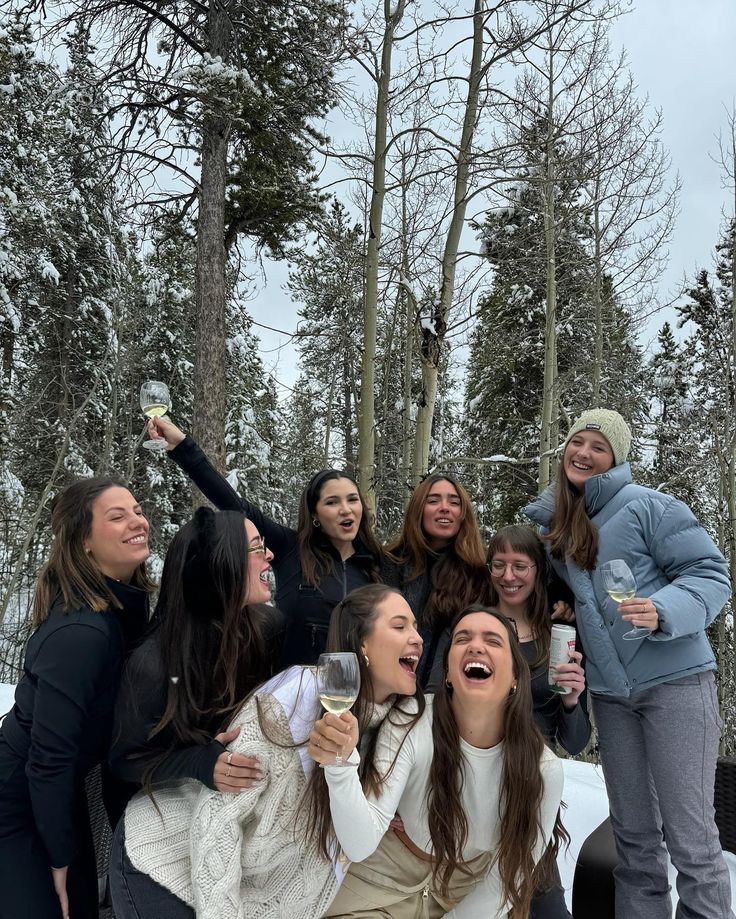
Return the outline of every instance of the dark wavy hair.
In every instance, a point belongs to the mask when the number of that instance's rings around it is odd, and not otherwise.
[[[39,574],[35,592],[32,625],[36,627],[47,618],[51,607],[58,593],[62,593],[65,611],[73,610],[85,605],[97,612],[112,608],[121,608],[121,604],[109,588],[104,575],[84,548],[84,542],[91,533],[94,501],[111,487],[128,488],[123,482],[113,477],[103,476],[79,480],[68,486],[53,499],[51,506],[52,543],[49,558]],[[156,588],[143,563],[136,568],[130,581],[131,585],[150,593]]]
[[[552,624],[547,588],[550,574],[546,552],[540,537],[530,526],[511,525],[502,528],[494,534],[489,543],[487,551],[487,561],[489,568],[495,553],[515,552],[527,555],[535,566],[534,588],[527,605],[527,616],[533,637],[536,641],[537,657],[531,664],[532,670],[543,663],[548,659]],[[489,606],[494,607],[499,603],[499,597],[495,582],[491,575],[489,591]]]
[[[382,557],[382,549],[372,531],[371,514],[360,488],[351,477],[336,469],[325,469],[315,474],[310,480],[303,492],[300,500],[297,529],[297,540],[300,564],[304,577],[310,585],[319,586],[321,574],[334,569],[334,556],[330,551],[330,543],[322,529],[313,523],[317,505],[326,481],[345,479],[353,484],[361,502],[362,514],[355,542],[371,556],[372,562],[370,575],[373,581],[377,581]]]
[[[565,472],[563,463],[560,463],[555,488],[555,508],[549,532],[543,538],[549,543],[552,557],[563,560],[567,554],[581,569],[591,571],[596,567],[598,548],[598,530],[587,514],[584,489],[581,493],[571,484]]]
[[[157,632],[163,672],[167,677],[167,699],[164,713],[151,732],[150,739],[164,732],[170,740],[167,748],[147,766],[143,784],[150,790],[151,779],[161,761],[172,751],[183,746],[207,743],[220,731],[225,729],[250,692],[272,674],[274,655],[267,638],[268,624],[274,613],[269,606],[248,604],[247,590],[249,554],[244,514],[234,511],[214,511],[202,506],[172,540],[164,562],[159,598],[154,617],[154,628]]]
[[[507,632],[517,690],[509,695],[503,714],[504,755],[500,801],[502,811],[498,852],[494,853],[506,901],[511,904],[513,917],[528,917],[533,892],[548,880],[560,845],[569,838],[562,826],[558,812],[551,843],[536,867],[532,855],[538,839],[540,809],[544,788],[540,765],[545,743],[533,717],[530,672],[510,621],[496,609],[475,604],[460,612],[451,623],[451,639],[444,656],[445,675],[454,634],[463,618],[471,613],[482,612],[495,617]],[[468,832],[468,821],[462,802],[464,767],[459,733],[452,706],[452,689],[445,679],[434,697],[432,730],[434,747],[428,796],[428,823],[435,857],[434,876],[440,892],[447,893],[451,877],[456,870],[468,871],[463,858]]]
[[[392,767],[383,774],[379,772],[374,762],[378,729],[368,729],[373,708],[374,698],[370,669],[366,664],[361,648],[366,639],[370,636],[377,614],[377,606],[391,594],[402,595],[396,589],[380,584],[372,584],[354,590],[333,610],[327,641],[327,651],[352,651],[357,655],[360,671],[360,693],[352,711],[358,721],[361,750],[360,778],[364,790],[378,794]],[[323,769],[314,768],[305,793],[307,838],[308,843],[317,844],[323,856],[329,860],[336,841],[330,812],[329,793]],[[415,696],[396,696],[385,720],[404,726],[407,734],[424,712],[425,701],[418,683]]]
[[[436,473],[425,478],[415,489],[406,510],[401,534],[386,548],[387,555],[397,563],[407,567],[411,579],[421,578],[433,559],[431,579],[432,588],[427,608],[424,612],[426,623],[435,630],[446,627],[454,615],[470,603],[485,601],[487,593],[488,580],[483,543],[472,503],[466,490],[456,478],[446,473]],[[424,507],[433,486],[447,480],[456,490],[460,500],[461,514],[459,531],[446,548],[440,551],[432,547],[422,525]]]

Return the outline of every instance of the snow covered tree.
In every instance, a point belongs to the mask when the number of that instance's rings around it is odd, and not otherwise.
[[[317,138],[311,119],[324,113],[334,99],[332,71],[343,21],[343,6],[335,0],[307,4],[266,0],[245,4],[238,1],[152,5],[130,0],[39,0],[31,4],[48,16],[49,29],[55,33],[81,20],[113,37],[97,60],[112,102],[109,110],[119,127],[110,150],[130,170],[132,191],[151,208],[176,205],[184,214],[196,203],[195,337],[193,434],[211,445],[214,462],[222,468],[225,459],[227,262],[229,252],[240,234],[275,250],[320,207],[310,155]],[[196,163],[200,166],[198,179],[190,173]],[[151,194],[152,182],[161,194]]]
[[[299,304],[299,361],[302,372],[309,380],[321,407],[320,413],[324,419],[321,432],[322,460],[317,468],[336,465],[355,476],[357,471],[357,398],[360,385],[359,369],[361,360],[363,285],[363,228],[358,224],[352,223],[343,205],[334,200],[318,230],[314,249],[293,252],[288,286],[293,300]]]

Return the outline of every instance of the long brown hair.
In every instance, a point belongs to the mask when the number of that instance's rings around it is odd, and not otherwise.
[[[165,731],[168,742],[165,749],[151,761],[144,775],[143,785],[149,791],[156,768],[171,751],[182,746],[206,743],[228,725],[250,691],[272,674],[274,655],[266,636],[273,612],[268,606],[247,604],[248,548],[244,514],[234,511],[215,512],[202,506],[173,538],[165,558],[159,598],[154,617],[163,672],[166,676],[167,698],[164,713],[149,735],[151,739]]]
[[[392,593],[401,596],[399,591],[381,584],[372,584],[354,590],[333,610],[326,647],[330,651],[352,651],[357,655],[360,671],[360,692],[352,711],[358,721],[359,735],[362,739],[360,771],[363,790],[377,794],[391,770],[380,774],[374,761],[378,729],[369,729],[370,718],[373,710],[374,698],[370,669],[361,650],[363,644],[370,634],[377,615],[377,606]],[[305,795],[307,808],[306,819],[307,842],[317,845],[325,858],[330,858],[335,844],[335,837],[329,805],[329,792],[323,770],[315,768],[310,777]],[[396,696],[386,718],[390,723],[405,726],[407,733],[424,713],[425,704],[423,695],[417,683],[416,696]]]
[[[526,555],[535,566],[534,587],[527,604],[527,617],[532,634],[536,642],[537,656],[530,666],[534,668],[545,662],[549,654],[552,621],[547,588],[549,569],[545,548],[539,536],[530,526],[511,525],[502,528],[494,534],[489,543],[487,551],[487,561],[489,569],[495,553],[514,552]],[[495,581],[491,575],[489,590],[489,607],[496,607],[499,601],[499,597]]]
[[[555,491],[555,507],[549,533],[544,537],[549,543],[553,558],[563,559],[568,555],[582,570],[593,570],[596,565],[598,546],[598,530],[587,514],[585,500],[585,490],[577,491],[570,482],[561,463],[558,472]]]
[[[53,536],[49,558],[39,574],[35,591],[32,623],[35,628],[46,619],[57,596],[61,591],[65,610],[69,611],[85,605],[97,613],[112,608],[121,608],[121,604],[109,588],[105,576],[84,548],[84,542],[91,533],[94,501],[111,487],[127,487],[114,477],[105,476],[82,479],[68,486],[53,499],[51,506],[51,527]],[[149,593],[156,589],[142,562],[134,571],[130,584]]]
[[[432,590],[425,614],[427,625],[435,629],[444,627],[458,611],[472,602],[477,602],[485,598],[488,577],[482,540],[474,509],[467,491],[456,478],[446,473],[435,473],[424,479],[415,489],[406,510],[401,534],[386,548],[387,554],[397,563],[408,567],[412,580],[422,576],[432,560]],[[461,513],[459,530],[448,546],[439,552],[431,545],[422,525],[423,511],[428,496],[434,485],[443,481],[449,482],[456,490],[460,500]]]
[[[321,575],[334,569],[335,562],[330,542],[320,527],[316,526],[313,522],[323,486],[330,480],[345,479],[354,485],[361,502],[362,514],[355,542],[363,549],[369,553],[372,559],[371,572],[371,579],[377,582],[382,554],[382,549],[372,531],[370,511],[359,487],[350,476],[336,469],[325,469],[315,474],[302,493],[299,508],[297,531],[297,540],[300,565],[305,579],[310,585],[319,586]]]
[[[502,810],[498,850],[495,855],[506,901],[511,904],[514,917],[527,917],[535,887],[548,877],[561,843],[569,839],[557,815],[551,843],[536,867],[533,860],[533,851],[538,842],[540,809],[544,788],[540,764],[545,745],[543,738],[534,720],[529,669],[510,621],[496,609],[475,605],[464,610],[455,617],[451,626],[452,636],[464,617],[470,613],[483,612],[495,617],[507,632],[517,690],[509,696],[504,710],[503,725],[504,752],[500,801]],[[468,871],[462,855],[468,834],[468,821],[462,803],[464,768],[459,732],[451,705],[452,689],[445,680],[434,696],[432,732],[434,748],[428,795],[428,823],[435,859],[434,876],[440,892],[446,896],[453,871]],[[445,674],[452,642],[452,637],[444,656]]]

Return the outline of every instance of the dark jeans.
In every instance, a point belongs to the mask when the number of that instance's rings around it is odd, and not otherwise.
[[[0,919],[61,919],[60,903],[54,889],[49,858],[42,840],[36,829],[25,772],[25,760],[14,753],[0,734]],[[77,836],[77,855],[69,867],[67,885],[71,918],[76,919],[98,919],[98,889],[95,856],[84,793],[79,788],[74,807],[74,819]]]
[[[116,919],[177,919],[196,919],[194,910],[185,903],[146,874],[137,870],[131,863],[125,850],[124,819],[121,819],[114,834],[110,859],[110,887],[114,911]]]

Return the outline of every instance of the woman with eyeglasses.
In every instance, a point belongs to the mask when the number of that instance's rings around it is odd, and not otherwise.
[[[336,469],[325,469],[315,474],[302,492],[296,529],[279,524],[248,499],[240,496],[214,467],[196,442],[168,420],[157,418],[150,420],[148,429],[151,437],[165,441],[169,455],[217,508],[243,512],[257,527],[274,555],[273,569],[276,583],[275,602],[286,619],[286,633],[280,666],[285,668],[294,664],[314,664],[324,650],[332,610],[351,590],[379,580],[382,551],[372,531],[368,509],[358,486],[351,477]]]
[[[418,672],[419,684],[424,690],[441,677],[443,655],[449,640],[448,624],[458,612],[472,603],[485,602],[487,593],[487,578],[482,540],[472,503],[466,490],[456,478],[446,473],[438,473],[429,476],[415,488],[406,510],[402,530],[398,537],[386,547],[386,555],[381,570],[382,579],[401,591],[414,612],[424,643],[424,652]]]
[[[532,692],[535,716],[539,726],[550,744],[557,743],[571,755],[576,755],[584,749],[590,737],[591,729],[587,708],[584,671],[581,665],[582,653],[573,652],[574,661],[559,666],[556,671],[557,684],[570,689],[568,694],[553,693],[548,684],[548,667],[551,627],[553,618],[568,620],[569,607],[561,600],[551,605],[548,594],[548,565],[545,548],[537,534],[530,527],[508,526],[501,529],[492,537],[487,550],[488,567],[491,575],[490,604],[499,609],[514,623],[522,650],[532,673]]]
[[[117,704],[110,764],[115,775],[148,791],[191,779],[198,788],[206,787],[232,795],[250,787],[261,774],[256,759],[225,748],[240,732],[226,729],[247,694],[275,672],[283,630],[281,613],[266,604],[270,597],[269,575],[272,557],[254,523],[235,511],[216,512],[202,506],[172,540],[165,559],[158,602],[149,634],[127,660]],[[126,855],[124,818],[117,828],[111,858],[111,879],[113,899],[125,904],[134,896],[152,906],[167,898],[154,882],[132,869]],[[162,902],[158,917],[172,915]],[[150,828],[154,847],[157,830],[154,822]]]
[[[553,617],[568,621],[570,608],[563,600],[551,603],[548,594],[549,567],[544,546],[536,533],[530,527],[508,526],[501,529],[492,537],[487,550],[488,567],[491,575],[490,602],[514,624],[522,652],[531,670],[531,686],[534,717],[548,744],[557,744],[573,756],[579,753],[587,746],[591,733],[581,652],[575,651],[571,662],[559,666],[556,671],[556,683],[571,690],[565,695],[550,690],[548,675],[550,638]],[[546,883],[536,891],[531,904],[530,919],[570,919],[556,865]]]

